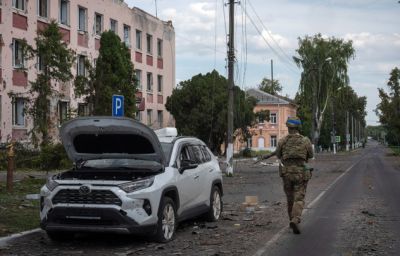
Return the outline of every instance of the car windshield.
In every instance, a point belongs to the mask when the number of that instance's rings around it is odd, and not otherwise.
[[[166,163],[168,164],[169,163],[172,150],[173,146],[173,143],[167,142],[161,142],[161,146],[166,159]]]
[[[92,160],[87,160],[82,162],[78,164],[78,169],[95,169],[100,170],[98,169],[111,170],[132,170],[143,171],[158,172],[162,170],[162,165],[155,161],[144,160],[132,159],[94,159]]]

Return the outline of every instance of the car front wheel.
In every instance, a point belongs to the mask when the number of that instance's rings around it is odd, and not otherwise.
[[[156,240],[159,242],[164,242],[162,243],[168,242],[174,238],[175,232],[177,224],[176,215],[176,207],[174,202],[171,198],[167,197],[164,197],[161,202],[160,207],[158,214],[158,225],[157,229]]]
[[[218,221],[221,216],[223,204],[222,201],[222,194],[218,186],[213,186],[210,197],[210,208],[208,213],[207,214],[207,220],[213,222]]]

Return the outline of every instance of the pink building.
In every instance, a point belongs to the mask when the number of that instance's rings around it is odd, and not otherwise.
[[[279,140],[288,134],[288,129],[286,126],[287,117],[296,116],[297,105],[291,100],[287,98],[269,94],[258,89],[248,89],[247,94],[257,99],[257,104],[254,109],[255,114],[256,113],[266,109],[270,112],[269,121],[258,122],[255,126],[250,129],[252,136],[249,142],[251,149],[256,150],[267,150],[274,151]],[[237,142],[235,146],[235,150],[242,150],[247,145],[244,143]]]
[[[27,100],[32,96],[28,95],[29,87],[29,81],[34,81],[41,67],[39,60],[25,60],[22,52],[20,40],[26,39],[29,45],[33,45],[37,30],[43,28],[52,20],[56,20],[63,35],[63,39],[76,54],[76,64],[72,69],[73,74],[86,74],[84,63],[86,59],[93,63],[97,57],[100,44],[100,36],[103,31],[113,30],[130,49],[137,77],[140,82],[137,94],[139,111],[136,115],[138,119],[152,127],[156,128],[174,125],[172,117],[165,109],[166,98],[171,95],[175,82],[175,33],[171,21],[165,22],[137,8],[130,8],[121,0],[0,0],[0,142],[4,142],[12,138],[21,141],[27,141],[32,121],[24,112]],[[56,84],[56,90],[60,93],[60,97],[52,98],[50,103],[52,120],[57,120],[51,130],[53,136],[57,137],[59,124],[67,118],[67,114],[71,112],[81,116],[87,113],[87,106],[82,100],[74,98],[73,81],[63,84]]]

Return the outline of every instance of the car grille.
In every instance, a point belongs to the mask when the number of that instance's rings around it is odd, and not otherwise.
[[[101,204],[116,205],[121,206],[122,202],[112,191],[106,190],[93,190],[88,194],[82,195],[78,189],[63,189],[56,194],[52,200],[52,204],[62,204],[60,203],[69,204]]]

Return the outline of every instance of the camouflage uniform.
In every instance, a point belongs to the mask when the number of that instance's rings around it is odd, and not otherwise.
[[[281,160],[282,164],[280,167],[280,175],[283,180],[284,189],[287,199],[287,208],[290,221],[297,224],[300,223],[302,211],[304,207],[304,201],[306,190],[308,180],[311,178],[311,174],[309,170],[305,170],[305,164],[309,158],[313,158],[313,152],[311,143],[309,139],[297,133],[293,134],[290,134],[279,141],[276,151],[276,156]]]

